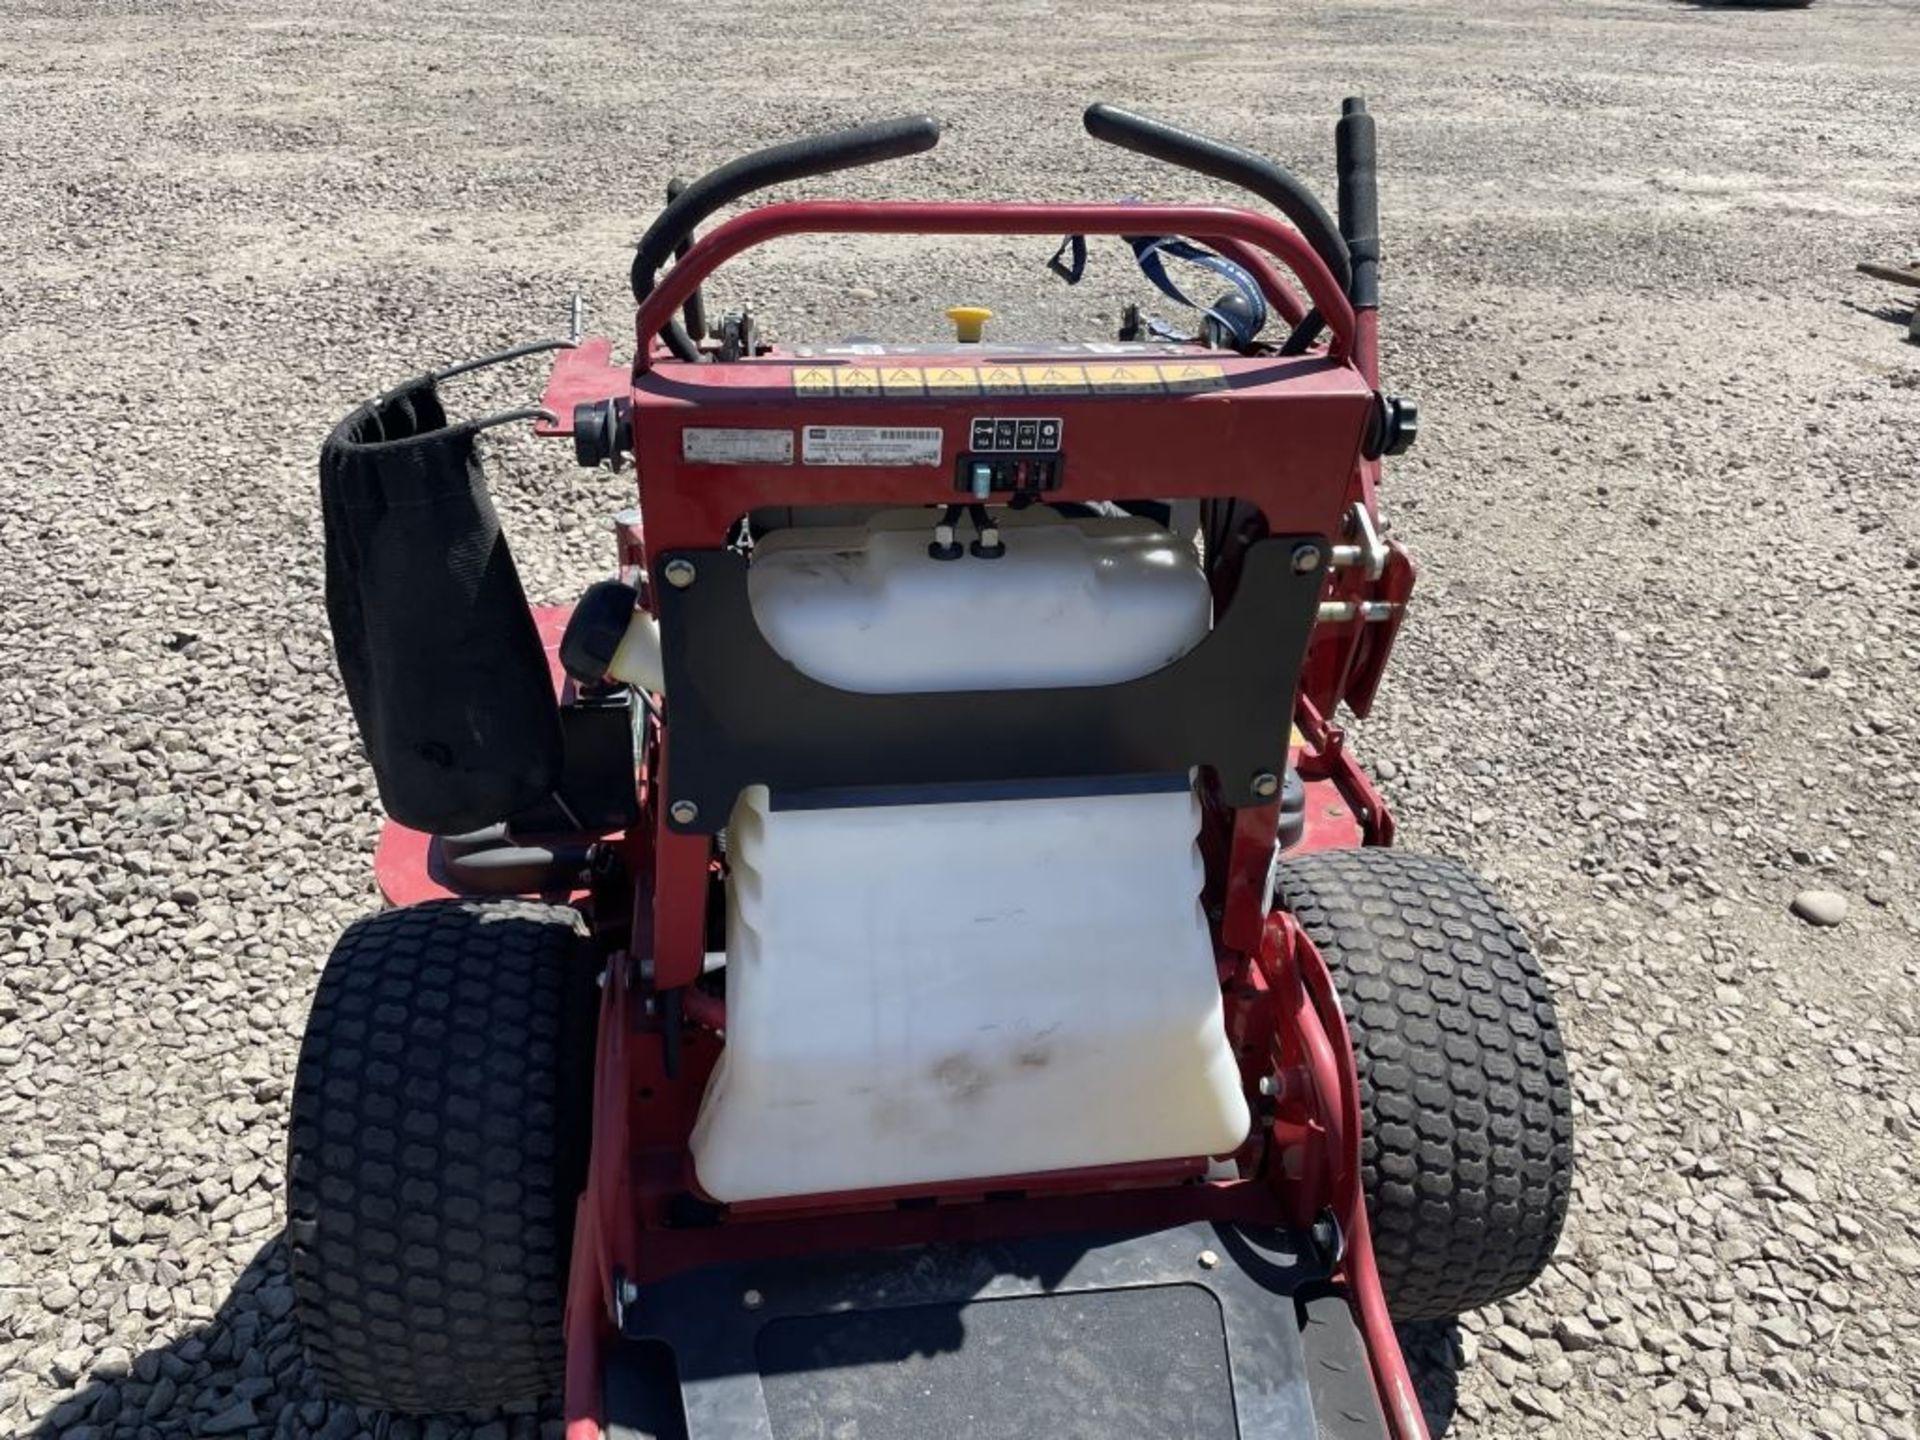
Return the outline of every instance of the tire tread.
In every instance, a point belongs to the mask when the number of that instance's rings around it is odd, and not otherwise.
[[[513,900],[447,900],[382,912],[351,925],[332,951],[318,985],[298,1063],[288,1149],[288,1228],[295,1303],[311,1360],[327,1389],[358,1404],[406,1412],[477,1409],[539,1397],[554,1390],[562,1368],[561,1320],[577,1171],[563,1066],[577,1064],[569,1015],[583,955],[577,911]]]
[[[1354,1042],[1362,1102],[1362,1176],[1378,1265],[1391,1312],[1399,1322],[1449,1317],[1495,1302],[1527,1286],[1545,1270],[1558,1242],[1570,1199],[1573,1160],[1571,1093],[1551,990],[1523,930],[1489,885],[1453,861],[1385,849],[1309,853],[1281,864],[1276,896],[1319,948],[1333,975]]]

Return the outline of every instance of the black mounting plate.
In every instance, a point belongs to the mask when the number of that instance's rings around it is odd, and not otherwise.
[[[743,553],[724,549],[668,552],[653,558],[656,578],[680,561],[693,567],[688,585],[657,584],[670,731],[668,762],[669,825],[680,832],[711,833],[725,827],[740,789],[753,783],[769,785],[777,802],[809,792],[857,791],[868,804],[887,787],[942,787],[1183,774],[1192,766],[1211,767],[1229,806],[1267,804],[1275,797],[1254,791],[1255,776],[1284,774],[1297,678],[1330,558],[1323,536],[1265,538],[1249,548],[1234,598],[1194,650],[1151,674],[1121,684],[1053,689],[870,694],[840,690],[803,674],[773,649],[754,620],[747,585],[749,561]]]

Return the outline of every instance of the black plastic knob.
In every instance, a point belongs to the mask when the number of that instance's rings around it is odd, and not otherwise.
[[[631,401],[624,396],[612,399],[578,403],[573,410],[573,434],[577,462],[584,468],[598,468],[607,464],[618,470],[621,456],[632,449]]]
[[[1418,433],[1418,408],[1416,402],[1402,396],[1377,396],[1364,449],[1366,459],[1403,455],[1415,443]]]

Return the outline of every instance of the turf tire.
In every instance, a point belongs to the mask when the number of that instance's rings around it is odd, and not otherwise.
[[[1354,1043],[1363,1111],[1362,1178],[1380,1275],[1391,1313],[1397,1321],[1451,1317],[1503,1299],[1532,1283],[1550,1262],[1565,1219],[1572,1183],[1572,1115],[1567,1069],[1550,989],[1522,929],[1488,884],[1453,862],[1382,848],[1302,855],[1279,866],[1276,901],[1294,914],[1330,967]]]
[[[555,1393],[562,1367],[562,1317],[574,1203],[584,1176],[590,1097],[594,981],[578,915],[572,909],[511,900],[447,900],[386,911],[353,924],[337,943],[321,976],[303,1042],[294,1090],[289,1148],[289,1237],[295,1308],[313,1365],[328,1390],[359,1405],[406,1412],[476,1410]]]

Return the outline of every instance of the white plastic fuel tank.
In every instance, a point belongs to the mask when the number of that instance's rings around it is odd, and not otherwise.
[[[862,527],[778,531],[758,544],[749,573],[749,592],[756,619],[771,646],[800,670],[838,688],[868,693],[1064,687],[1116,683],[1151,673],[1187,652],[1208,632],[1211,610],[1210,591],[1190,546],[1148,520],[1129,516],[1064,519],[1048,509],[999,515],[1006,552],[996,559],[933,560],[928,553],[932,515],[926,510],[882,512]]]
[[[1155,790],[828,809],[775,809],[763,787],[744,792],[729,823],[726,950],[727,1036],[691,1141],[702,1189],[724,1202],[895,1188],[1226,1153],[1238,1147],[1250,1124],[1200,902],[1199,807],[1190,785]],[[1190,548],[1144,520],[1038,518],[1008,527],[1002,559],[930,560],[928,512],[921,511],[841,531],[796,531],[761,542],[749,572],[756,617],[772,644],[796,666],[845,689],[896,691],[1110,683],[1153,671],[1196,644],[1208,630],[1207,588]]]

